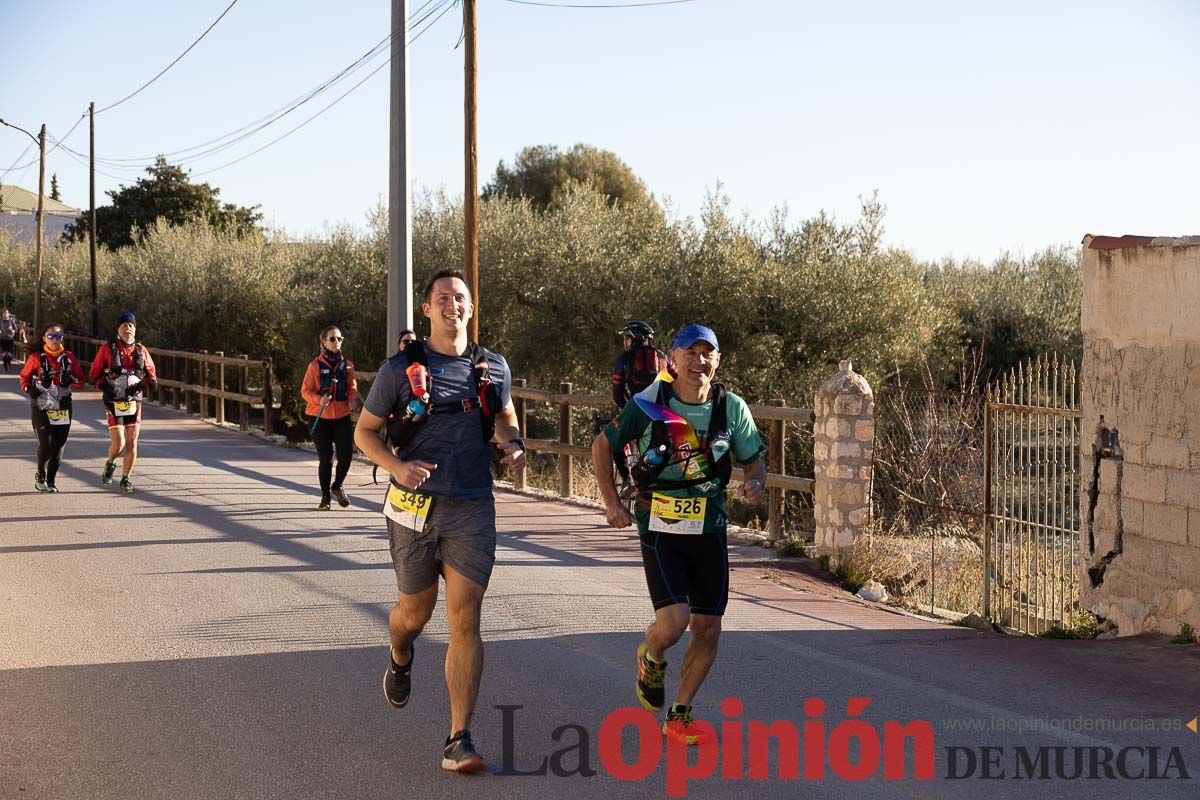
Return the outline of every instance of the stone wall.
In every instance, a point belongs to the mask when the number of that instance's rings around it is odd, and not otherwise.
[[[849,360],[840,362],[840,369],[817,390],[814,403],[814,513],[816,526],[815,543],[818,553],[831,556],[835,563],[847,554],[856,537],[869,526],[874,438],[874,398],[872,389],[864,377],[854,371]]]
[[[1081,470],[1083,481],[1081,504],[1083,561],[1082,606],[1115,625],[1121,636],[1156,630],[1174,635],[1185,622],[1200,631],[1200,452],[1200,238],[1088,237],[1083,242],[1083,325]],[[1098,458],[1094,438],[1099,430],[1117,429],[1119,448]]]

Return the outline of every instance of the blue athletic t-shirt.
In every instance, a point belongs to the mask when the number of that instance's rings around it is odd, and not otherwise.
[[[419,460],[438,465],[430,477],[417,491],[435,497],[469,499],[490,495],[493,488],[491,468],[491,444],[483,441],[481,413],[476,411],[465,413],[433,413],[420,423],[414,437],[396,454],[403,461]],[[425,341],[433,405],[478,398],[473,365],[466,356],[448,356],[433,351]],[[392,411],[399,396],[408,396],[407,361],[401,353],[394,361],[390,359],[381,366],[365,403],[366,410],[385,420]],[[511,398],[511,372],[503,356],[488,351],[490,379],[500,387],[501,408],[506,407]]]

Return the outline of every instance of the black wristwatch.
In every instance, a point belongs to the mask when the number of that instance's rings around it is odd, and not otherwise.
[[[526,449],[525,444],[523,440],[519,438],[516,438],[509,440],[508,444],[513,444],[517,445],[520,450],[525,451]]]

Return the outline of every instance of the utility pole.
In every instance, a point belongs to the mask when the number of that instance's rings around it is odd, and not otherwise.
[[[396,344],[401,329],[414,327],[412,257],[411,188],[408,173],[410,154],[408,123],[408,0],[392,0],[392,16],[390,118],[389,226],[387,302],[387,352],[391,353]]]
[[[475,310],[472,320],[471,338],[478,343],[481,304],[478,291],[478,220],[477,131],[476,108],[477,86],[476,31],[476,0],[463,0],[464,25],[465,89],[465,175],[464,208],[465,230],[464,271],[467,277]]]
[[[89,208],[89,250],[90,272],[91,306],[91,334],[94,338],[99,336],[97,279],[96,258],[96,213],[95,190],[95,138],[94,115],[94,102],[90,102],[89,107]]]
[[[45,188],[45,156],[46,126],[43,122],[38,139],[40,151],[39,166],[39,193],[36,226],[36,268],[34,310],[34,325],[35,335],[40,341],[41,325],[41,300],[44,242],[44,210]]]
[[[39,136],[35,137],[28,131],[18,126],[11,124],[0,117],[0,124],[14,129],[26,134],[29,138],[39,145],[39,194],[36,221],[36,266],[34,304],[34,326],[36,333],[40,338],[41,317],[40,312],[40,304],[42,277],[44,241],[45,155],[46,125],[42,124]]]

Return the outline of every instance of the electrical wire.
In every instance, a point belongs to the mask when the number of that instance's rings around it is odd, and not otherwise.
[[[212,24],[190,45],[177,57],[161,71],[147,82],[130,94],[114,103],[97,110],[95,113],[102,113],[126,102],[147,88],[159,79],[194,48],[217,25],[239,0],[233,0],[230,4]]]
[[[2,182],[4,177],[5,177],[17,168],[17,164],[26,154],[33,145],[33,143],[29,143],[13,162],[11,166],[2,173],[0,173],[0,182]],[[27,163],[24,167],[29,167]]]
[[[47,134],[48,138],[51,138],[54,143],[54,147],[47,151],[46,155],[48,156],[60,147],[67,147],[61,142],[69,137],[87,115],[84,113],[68,131],[61,140],[54,140],[50,135],[48,130]],[[3,173],[0,177],[16,169],[26,169],[30,166],[37,163],[40,157],[36,158],[23,165],[11,167]],[[21,157],[25,156],[23,152]],[[26,151],[29,151],[27,146]]]
[[[97,162],[107,164],[110,168],[119,169],[133,163],[139,167],[152,165],[159,155],[169,159],[192,162],[224,151],[249,138],[283,118],[359,70],[382,52],[401,31],[398,27],[349,65],[317,86],[264,116],[235,130],[196,145],[151,156],[120,158],[97,158]],[[409,25],[413,28],[419,27],[442,7],[452,3],[456,0],[428,0],[409,17]]]
[[[64,147],[63,150],[70,158],[86,168],[90,168],[85,156],[81,157],[71,150]],[[97,167],[95,171],[99,174],[120,182],[130,180],[130,176],[118,176],[102,170]]]
[[[302,123],[257,149],[225,164],[198,173],[194,173],[194,177],[210,174],[238,163],[265,150],[299,130],[323,114],[361,86],[391,62],[390,55],[387,60],[378,66],[364,78],[339,97]],[[415,35],[406,43],[406,47],[411,46],[453,7],[457,0],[449,0],[444,9],[422,30]]]
[[[222,136],[204,143],[165,154],[175,156],[200,149],[202,151],[181,161],[192,163],[230,148],[278,121],[358,70],[382,52],[385,45],[389,44],[400,31],[398,28],[345,68],[313,89],[258,120]],[[220,170],[256,155],[293,134],[342,101],[390,63],[391,55],[348,90],[308,119],[257,149],[225,164],[194,174],[198,177]],[[425,24],[404,46],[409,47],[436,24],[460,0],[428,0],[409,17],[410,28],[417,28]],[[130,174],[124,177],[96,168],[98,173],[114,180],[123,181],[138,176],[159,157],[149,158],[97,158],[96,161],[118,171],[125,171]],[[55,146],[47,154],[60,147],[77,163],[88,166],[88,156],[66,145],[65,141],[87,115],[83,114],[63,137],[58,138],[46,133]],[[237,137],[207,150],[201,149],[231,136]],[[101,110],[110,109],[130,98],[126,98]],[[238,0],[234,0],[221,16],[225,15]],[[221,20],[220,16],[200,38]],[[36,159],[23,166],[36,163]],[[186,50],[176,61],[186,55]]]

